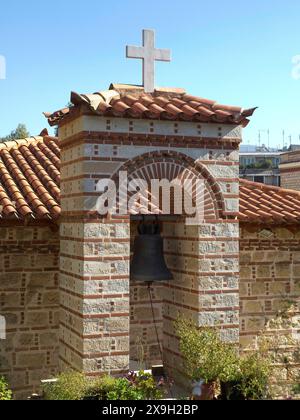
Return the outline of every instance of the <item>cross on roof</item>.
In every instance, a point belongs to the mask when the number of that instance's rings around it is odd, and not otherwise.
[[[127,46],[126,50],[126,54],[127,58],[143,59],[143,84],[145,92],[150,93],[154,92],[155,85],[154,78],[154,73],[155,61],[160,61],[171,62],[171,51],[164,49],[155,49],[155,32],[152,30],[143,30],[143,47]]]

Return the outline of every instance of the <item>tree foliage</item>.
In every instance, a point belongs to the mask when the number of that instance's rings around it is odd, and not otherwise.
[[[207,383],[214,382],[218,380],[225,381],[231,380],[235,377],[238,366],[238,356],[236,347],[231,344],[223,342],[217,330],[213,328],[197,328],[195,324],[188,320],[181,318],[176,323],[176,331],[180,339],[180,349],[185,361],[186,374],[193,380],[198,381],[202,379]]]
[[[10,134],[0,139],[1,142],[6,142],[14,140],[22,139],[26,138],[30,136],[30,134],[25,124],[19,124],[14,131],[13,129]]]
[[[0,377],[0,400],[2,401],[7,400],[11,400],[12,398],[12,393],[9,389],[6,380],[2,377]]]

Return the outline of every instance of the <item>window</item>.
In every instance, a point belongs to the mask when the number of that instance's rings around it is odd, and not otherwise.
[[[264,183],[265,179],[264,180],[264,176],[254,176],[254,182],[263,183]]]

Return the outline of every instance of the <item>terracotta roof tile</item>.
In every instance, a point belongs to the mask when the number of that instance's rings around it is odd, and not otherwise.
[[[18,218],[22,219],[31,218],[46,220],[59,218],[61,212],[60,203],[60,152],[58,139],[46,135],[42,137],[35,137],[23,140],[0,144],[0,203],[2,219],[11,219]],[[240,180],[240,207],[239,218],[241,222],[252,223],[279,224],[300,223],[300,192],[273,187],[244,180]],[[175,107],[181,105],[178,101],[174,101]],[[127,98],[127,103],[132,100]]]
[[[41,220],[57,219],[61,213],[60,202],[60,174],[59,170],[60,166],[60,150],[58,144],[58,139],[54,138],[48,136],[46,131],[42,131],[43,136],[36,137],[0,144],[0,197],[1,219],[12,219],[16,218],[23,219],[27,218]]]
[[[282,188],[269,186],[244,180],[240,180],[240,210],[239,217],[241,221],[252,223],[300,223],[300,192],[288,190]]]
[[[53,113],[44,113],[51,127],[57,125],[65,118],[72,114],[76,108],[83,107],[91,112],[106,116],[127,117],[149,119],[155,119],[181,121],[189,121],[231,124],[240,124],[245,127],[249,122],[248,117],[252,116],[256,108],[244,110],[240,107],[223,105],[211,100],[186,94],[185,90],[179,89],[158,89],[152,94],[146,94],[140,86],[120,85],[111,85],[110,90],[87,95],[71,92],[71,101],[75,107],[63,109]]]

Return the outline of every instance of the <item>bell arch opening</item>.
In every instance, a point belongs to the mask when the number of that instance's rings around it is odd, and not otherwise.
[[[218,185],[205,166],[183,154],[176,152],[165,151],[147,153],[125,163],[112,178],[119,187],[118,202],[127,203],[130,216],[131,256],[131,264],[134,257],[143,257],[149,245],[145,240],[139,241],[138,255],[134,255],[136,238],[138,234],[138,226],[142,223],[159,223],[163,244],[162,255],[155,254],[151,263],[159,265],[163,259],[173,279],[150,283],[130,280],[130,368],[134,370],[143,369],[151,369],[153,365],[163,365],[167,368],[180,358],[174,323],[180,314],[194,319],[199,324],[200,301],[201,288],[200,273],[211,269],[204,266],[208,263],[200,255],[202,251],[201,226],[219,222],[223,217],[224,205],[222,193]],[[186,211],[185,195],[189,197],[192,208],[201,207],[203,217],[197,222],[190,225],[186,222],[191,214]],[[139,263],[146,271],[151,262],[145,259]],[[125,189],[120,188],[120,182],[126,185]],[[200,191],[195,187],[200,180]]]
[[[124,212],[124,204],[129,214],[134,215],[140,214],[149,215],[162,215],[166,216],[173,215],[190,216],[201,215],[198,223],[211,220],[217,220],[224,217],[223,212],[225,208],[222,191],[206,167],[202,164],[181,153],[165,151],[166,152],[154,152],[145,154],[127,162],[113,175],[112,180],[118,185],[117,202]]]

